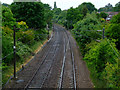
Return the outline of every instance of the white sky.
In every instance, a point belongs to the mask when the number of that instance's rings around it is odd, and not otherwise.
[[[57,5],[57,7],[63,9],[61,10],[68,9],[73,6],[74,8],[83,3],[84,2],[90,2],[95,5],[95,6],[98,10],[100,7],[103,7],[109,3],[110,3],[114,6],[116,6],[114,5],[120,1],[120,0],[40,0],[44,3],[48,3],[51,7],[52,6],[53,9],[54,5],[54,1],[56,1]],[[14,1],[12,0],[0,0],[3,4],[4,3],[10,4]]]

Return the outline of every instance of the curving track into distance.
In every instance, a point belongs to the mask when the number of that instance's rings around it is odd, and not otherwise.
[[[38,52],[30,63],[21,71],[17,74],[17,76],[19,80],[15,81],[11,81],[6,87],[7,88],[22,88],[28,90],[26,89],[41,88],[55,88],[61,90],[59,89],[66,88],[74,88],[74,90],[75,90],[78,88],[92,88],[93,86],[93,85],[89,77],[89,72],[86,66],[86,63],[82,60],[82,56],[79,51],[78,48],[78,47],[75,41],[71,35],[69,31],[68,31],[64,28],[62,26],[54,24],[54,31],[53,36],[49,42],[45,45],[42,50]],[[17,82],[20,81],[21,79],[21,82]]]

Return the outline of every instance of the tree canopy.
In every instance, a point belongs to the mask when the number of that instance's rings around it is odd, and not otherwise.
[[[82,4],[78,6],[79,11],[82,11],[83,8],[87,8],[87,9],[90,13],[94,11],[94,10],[97,11],[97,10],[93,4],[89,2],[90,3],[85,2],[83,3]]]
[[[16,20],[13,16],[13,14],[9,8],[5,6],[2,6],[2,25],[5,26],[9,26],[10,28],[14,28],[12,27],[16,24]]]
[[[11,9],[13,13],[15,18],[16,18],[17,22],[21,21],[25,21],[30,28],[34,28],[32,27],[37,28],[41,28],[41,29],[45,27],[46,25],[44,11],[44,7],[43,3],[39,2],[14,2],[13,4],[12,2]]]

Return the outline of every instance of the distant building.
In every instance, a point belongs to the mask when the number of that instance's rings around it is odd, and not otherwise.
[[[113,16],[118,14],[120,12],[104,12],[109,15],[107,16],[106,21],[110,21]]]

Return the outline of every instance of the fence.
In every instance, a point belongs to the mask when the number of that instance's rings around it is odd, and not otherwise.
[[[24,40],[28,35],[32,35],[32,32],[27,34],[27,35],[22,36],[24,37],[18,38],[16,41],[16,34],[16,30],[20,30],[18,29],[14,26],[13,35],[13,43],[14,41],[13,46],[13,52],[10,53],[4,56],[1,60],[3,60],[7,58],[8,56],[13,55],[14,57],[14,78],[16,78],[16,52],[17,52],[22,48],[17,49],[16,44],[16,42],[21,41],[19,40]],[[44,36],[46,39],[48,37],[49,40],[49,28],[48,30],[48,34],[37,34],[39,33],[33,35],[37,36]],[[29,44],[37,38],[35,38],[27,42],[25,42],[25,44]],[[36,31],[40,30],[38,29],[34,30]],[[27,29],[25,30],[29,30],[31,29]],[[21,32],[19,31],[17,31],[17,32]],[[21,45],[20,47],[22,47]]]

